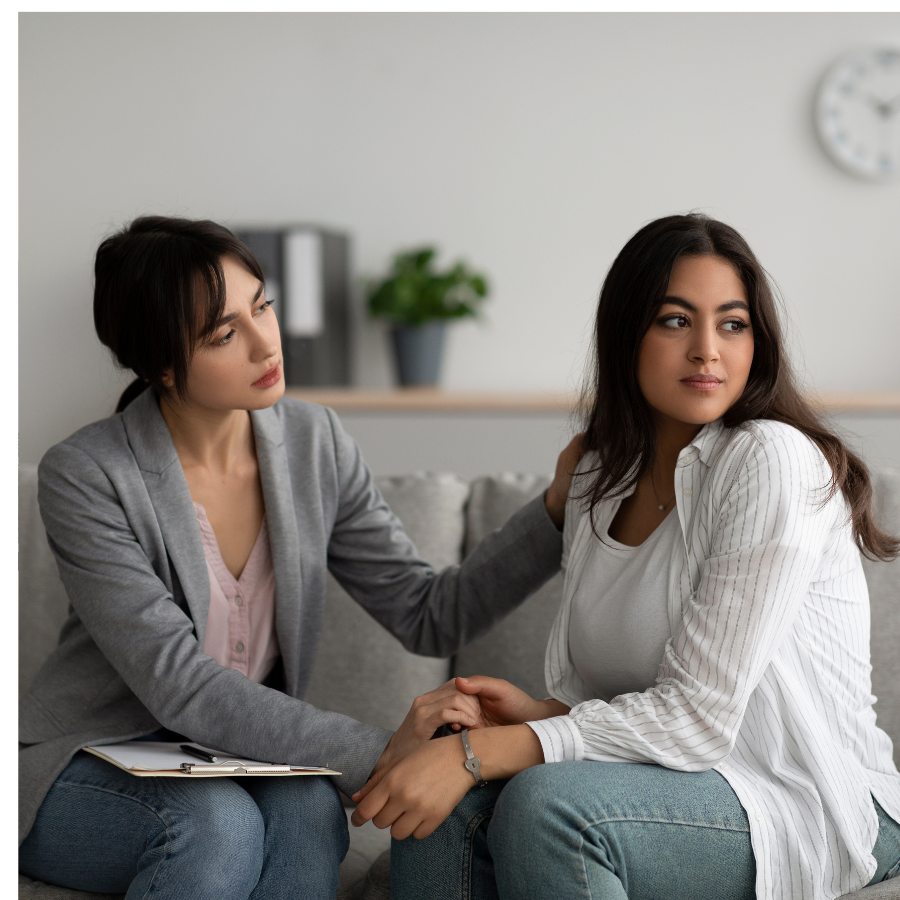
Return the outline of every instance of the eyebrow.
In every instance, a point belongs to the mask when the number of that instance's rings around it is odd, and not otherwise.
[[[718,313],[726,312],[735,309],[741,309],[750,312],[749,306],[744,301],[736,300],[732,300],[717,307],[715,311]],[[681,307],[693,312],[697,312],[697,307],[693,304],[681,298],[672,296],[667,296],[663,298],[662,304],[670,303]]]
[[[217,329],[239,317],[240,313],[236,312],[224,316],[217,321],[215,328]],[[249,304],[251,308],[256,302],[262,294],[264,289],[264,283],[260,282],[258,287],[254,295]]]

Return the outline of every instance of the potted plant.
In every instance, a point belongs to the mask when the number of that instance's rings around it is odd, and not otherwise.
[[[481,274],[472,272],[460,261],[444,272],[432,268],[436,250],[432,246],[398,253],[393,259],[393,270],[389,276],[369,288],[369,310],[373,316],[387,318],[392,324],[392,336],[400,383],[404,386],[437,384],[445,339],[445,325],[448,320],[477,316],[480,302],[488,295],[487,279]]]

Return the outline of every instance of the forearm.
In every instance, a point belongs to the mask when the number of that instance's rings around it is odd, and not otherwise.
[[[525,724],[481,729],[469,732],[469,740],[474,754],[480,761],[482,777],[487,781],[511,778],[523,770],[544,763],[544,757],[540,742],[534,731]],[[461,739],[449,738],[459,744],[460,764],[462,766],[466,758]]]
[[[429,656],[448,656],[483,633],[550,579],[559,569],[562,546],[561,536],[550,518],[541,498],[536,498],[514,514],[504,526],[488,534],[462,563],[437,573],[417,557],[407,538],[385,518],[382,529],[375,525],[376,534],[333,537],[329,550],[331,571],[354,598],[409,651]],[[388,542],[377,548],[372,547],[383,538]],[[370,542],[362,554],[359,544]]]

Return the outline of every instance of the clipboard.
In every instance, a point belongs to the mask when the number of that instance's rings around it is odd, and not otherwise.
[[[216,763],[203,762],[179,749],[179,743],[140,741],[126,741],[119,743],[96,746],[87,746],[82,749],[138,777],[208,777],[338,775],[342,773],[326,767],[308,766],[295,766],[234,757],[222,752],[196,744],[192,745],[219,758]]]

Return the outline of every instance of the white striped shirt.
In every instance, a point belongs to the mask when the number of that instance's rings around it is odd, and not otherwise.
[[[594,697],[573,666],[568,645],[570,610],[586,561],[598,546],[582,504],[569,498],[564,537],[565,584],[562,604],[549,639],[545,669],[549,694],[573,708],[568,715],[529,723],[540,739],[546,762],[585,760],[653,763],[686,772],[716,769],[727,779],[748,815],[757,873],[756,894],[760,900],[828,900],[866,885],[877,867],[871,852],[879,828],[869,792],[900,822],[900,776],[893,762],[891,740],[876,725],[871,692],[868,594],[859,553],[852,540],[848,508],[840,492],[824,504],[831,472],[819,449],[799,431],[783,424],[759,420],[728,430],[718,421],[704,427],[679,456],[675,474],[676,502],[683,538],[671,559],[668,607],[672,638],[667,642],[654,687],[603,701]],[[605,533],[615,503],[607,501],[596,509],[597,531]]]

